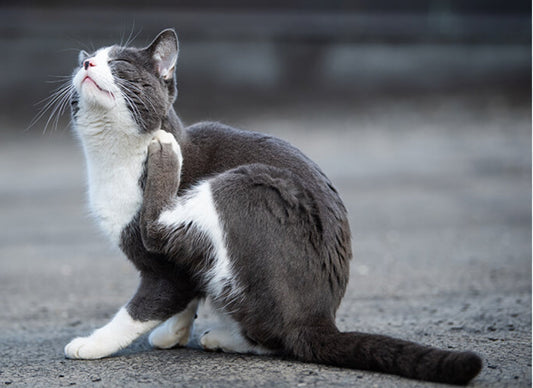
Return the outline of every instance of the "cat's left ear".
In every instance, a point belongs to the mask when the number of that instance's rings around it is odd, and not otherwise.
[[[178,56],[179,47],[177,35],[174,29],[166,29],[161,32],[147,48],[148,52],[150,53],[155,65],[155,69],[159,77],[160,77],[166,80],[173,78]]]

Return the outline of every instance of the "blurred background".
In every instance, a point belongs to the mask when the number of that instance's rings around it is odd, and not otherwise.
[[[30,127],[47,97],[73,72],[79,51],[129,41],[142,48],[164,28],[175,27],[180,40],[177,112],[187,125],[200,120],[218,120],[237,127],[270,133],[292,142],[317,162],[337,186],[349,211],[355,253],[349,290],[338,316],[340,327],[385,332],[413,339],[429,335],[437,345],[458,342],[487,356],[488,380],[526,386],[531,385],[531,3],[527,1],[456,0],[398,1],[376,0],[241,1],[189,0],[181,1],[93,0],[74,7],[72,1],[21,1],[2,1],[0,12],[0,292],[14,297],[3,301],[0,325],[10,328],[0,342],[27,349],[50,334],[50,323],[59,328],[52,349],[72,335],[102,323],[131,295],[137,283],[135,272],[122,256],[107,245],[85,208],[85,176],[82,152],[69,128],[69,112],[45,128],[50,111]],[[16,334],[22,319],[30,340],[25,343]]]
[[[69,76],[76,64],[79,49],[89,50],[133,39],[133,44],[141,47],[149,43],[162,28],[175,27],[181,42],[178,75],[180,94],[178,109],[187,122],[199,119],[262,114],[267,110],[311,103],[354,108],[383,97],[393,100],[406,97],[450,93],[473,95],[499,94],[517,101],[529,97],[530,81],[530,4],[526,1],[482,1],[438,0],[395,2],[385,0],[243,1],[236,0],[222,2],[211,0],[185,1],[93,1],[74,7],[69,1],[23,1],[1,3],[0,46],[3,53],[0,110],[3,121],[15,118],[30,119],[38,109],[34,104],[48,96],[58,76]]]

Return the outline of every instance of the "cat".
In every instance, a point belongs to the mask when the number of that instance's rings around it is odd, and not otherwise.
[[[86,157],[89,205],[100,226],[114,244],[118,245],[140,273],[140,285],[131,300],[117,312],[111,321],[88,336],[75,338],[65,346],[65,357],[75,359],[97,359],[110,356],[150,330],[149,341],[152,346],[165,349],[188,344],[199,302],[207,298],[221,315],[224,326],[208,330],[200,336],[200,345],[207,350],[282,356],[301,361],[395,374],[421,380],[465,384],[477,375],[483,366],[480,357],[472,352],[454,352],[436,349],[381,335],[338,331],[335,322],[335,315],[347,286],[352,253],[351,236],[346,210],[336,189],[316,164],[287,142],[264,134],[239,130],[212,121],[184,127],[173,107],[177,93],[175,71],[178,54],[178,40],[174,29],[165,29],[145,48],[109,46],[92,53],[80,52],[79,65],[74,71],[70,91],[73,125]]]

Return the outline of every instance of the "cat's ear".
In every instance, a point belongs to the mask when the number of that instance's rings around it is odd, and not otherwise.
[[[174,29],[166,29],[161,32],[147,48],[154,62],[156,71],[158,76],[166,80],[173,78],[178,56],[179,47],[177,35]]]
[[[85,59],[89,58],[90,54],[85,51],[86,50],[81,50],[78,55],[78,63],[81,65],[84,61]]]

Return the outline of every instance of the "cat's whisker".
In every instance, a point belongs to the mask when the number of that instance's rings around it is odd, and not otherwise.
[[[55,116],[53,128],[57,129],[59,122],[60,117],[62,117],[66,110],[68,106],[71,99],[72,93],[72,92],[65,94],[62,99],[57,106]],[[72,120],[69,120],[69,124],[70,122]]]
[[[153,112],[157,111],[154,106],[149,95],[145,94],[143,89],[133,83],[134,82],[124,80],[120,80],[125,88],[126,89],[127,89],[131,88],[138,92],[134,94],[135,98],[139,100],[145,107],[148,110],[150,110],[148,106],[146,104],[144,100],[145,100],[149,103],[151,107]]]
[[[68,81],[55,90],[50,96],[37,103],[44,105],[39,112],[30,123],[27,129],[32,128],[47,112],[51,112],[43,128],[43,133],[45,133],[48,127],[55,117],[55,125],[57,126],[60,117],[65,111],[66,104],[70,99],[74,91],[74,87],[70,81]]]
[[[70,76],[68,76],[54,75],[49,77],[53,78],[57,78],[53,80],[48,80],[44,82],[48,83],[58,83],[68,81],[70,81],[72,77]]]
[[[49,125],[53,122],[53,128],[56,129],[59,123],[59,119],[63,114],[67,105],[67,104],[70,99],[72,90],[70,89],[65,91],[61,96],[58,96],[58,98],[52,107],[51,113],[43,129],[43,133],[45,133]]]
[[[143,105],[147,111],[151,111],[155,113],[157,111],[152,102],[150,97],[143,93],[144,91],[137,85],[132,82],[121,79],[118,79],[118,84],[123,93],[123,95],[127,95],[131,103],[130,107],[132,108],[136,105],[135,102],[137,101]],[[139,116],[139,118],[143,118],[142,117],[137,107],[136,112]],[[144,120],[141,121],[144,122]]]
[[[133,21],[132,27],[128,36],[125,42],[123,44],[122,42],[122,38],[121,41],[120,46],[125,47],[129,46],[131,42],[135,40],[140,33],[142,32],[142,27],[139,31],[135,33],[135,21]]]
[[[144,123],[144,121],[133,99],[128,93],[129,90],[121,85],[122,80],[118,80],[119,88],[120,93],[126,102],[132,113],[136,122]]]
[[[141,114],[140,113],[133,100],[125,93],[121,91],[121,94],[124,99],[129,107],[132,113],[134,120],[139,123],[143,123],[144,125],[144,121]]]

